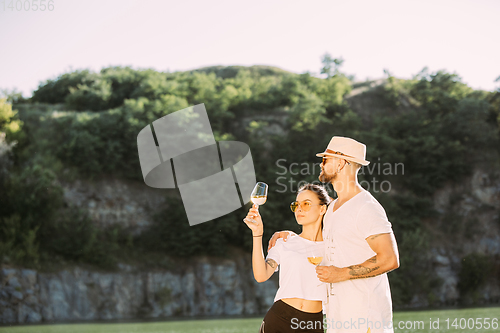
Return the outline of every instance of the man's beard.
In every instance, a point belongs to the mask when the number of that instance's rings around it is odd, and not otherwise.
[[[337,173],[331,174],[326,174],[326,173],[323,169],[321,173],[320,172],[319,180],[323,183],[330,183],[333,185],[335,180],[337,177]]]

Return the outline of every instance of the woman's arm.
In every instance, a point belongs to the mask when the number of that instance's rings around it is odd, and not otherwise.
[[[255,280],[260,283],[266,281],[271,277],[275,270],[278,264],[273,260],[269,258],[266,262],[263,252],[262,240],[263,232],[263,225],[261,217],[258,211],[258,205],[253,205],[249,212],[244,220],[248,227],[252,230],[253,241],[252,262],[252,266]],[[254,219],[255,223],[250,221]]]
[[[262,243],[262,236],[260,237],[254,237],[253,245],[252,260],[252,264],[254,276],[255,280],[260,283],[268,280],[273,274],[278,264],[272,259],[265,260],[264,257]]]

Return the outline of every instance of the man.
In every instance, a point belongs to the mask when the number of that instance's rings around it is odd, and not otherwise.
[[[373,196],[358,184],[357,175],[360,168],[369,164],[365,159],[367,146],[355,140],[343,137],[333,137],[325,151],[316,155],[322,158],[320,181],[332,184],[339,198],[330,204],[324,218],[323,238],[325,242],[325,254],[322,264],[315,269],[320,280],[327,283],[326,319],[325,324],[328,333],[353,332],[377,332],[386,333],[393,332],[392,321],[392,305],[390,289],[386,273],[399,267],[399,259],[397,247],[391,225],[383,208]],[[286,231],[274,235],[270,242],[270,247],[274,246],[276,239],[289,236]]]

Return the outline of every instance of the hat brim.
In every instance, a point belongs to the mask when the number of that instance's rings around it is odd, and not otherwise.
[[[317,153],[316,156],[319,157],[326,157],[324,156],[332,157],[336,157],[350,161],[360,164],[364,166],[370,165],[368,164],[371,162],[353,157],[342,155],[324,152],[322,153]]]

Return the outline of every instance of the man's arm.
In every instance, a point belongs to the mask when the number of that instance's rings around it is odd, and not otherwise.
[[[355,279],[373,277],[391,271],[399,267],[399,256],[396,241],[393,233],[385,233],[369,236],[366,240],[370,247],[376,254],[375,256],[358,265],[353,265],[348,267],[342,268],[334,266],[317,266],[316,270],[318,277],[322,282],[333,283]]]

